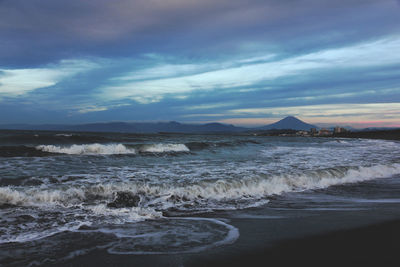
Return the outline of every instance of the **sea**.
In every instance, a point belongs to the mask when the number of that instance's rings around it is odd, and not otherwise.
[[[284,217],[296,211],[322,213],[327,210],[353,211],[373,209],[400,203],[400,141],[312,137],[262,136],[251,134],[161,134],[93,133],[35,131],[0,131],[0,266],[39,266],[43,264],[59,264],[96,250],[115,255],[148,255],[198,253],[233,244],[242,236],[240,231],[228,218],[265,218]]]

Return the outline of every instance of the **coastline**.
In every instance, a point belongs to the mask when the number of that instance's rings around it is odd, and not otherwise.
[[[214,248],[197,253],[164,254],[148,255],[115,255],[109,254],[104,250],[96,250],[85,255],[78,256],[70,260],[46,266],[172,266],[196,267],[201,266],[265,266],[269,265],[286,266],[398,266],[398,241],[400,237],[400,215],[395,210],[397,206],[391,206],[393,208],[374,211],[331,211],[321,214],[308,214],[302,217],[301,212],[290,218],[266,218],[262,219],[250,218],[232,218],[228,219],[232,225],[238,228],[240,232],[240,238],[232,244]]]
[[[186,217],[193,221],[197,219],[218,221],[229,226],[227,229],[237,229],[239,234],[230,239],[224,239],[225,229],[214,238],[206,236],[207,224],[197,223],[201,228],[179,228],[174,232],[173,222],[156,226],[149,218],[151,227],[148,233],[157,233],[157,228],[165,229],[179,237],[186,233],[190,236],[192,231],[201,237],[191,238],[189,243],[176,247],[174,238],[166,238],[159,247],[150,245],[142,249],[139,242],[132,241],[123,251],[112,250],[113,246],[119,243],[102,242],[100,234],[87,235],[83,232],[92,230],[83,226],[82,232],[74,230],[61,232],[52,238],[31,242],[23,246],[29,253],[19,259],[28,259],[32,266],[43,264],[47,266],[222,266],[263,266],[271,264],[281,266],[304,264],[313,266],[364,265],[372,262],[376,266],[388,266],[396,261],[394,246],[400,234],[396,227],[400,227],[400,184],[398,171],[394,177],[389,177],[393,160],[398,164],[398,142],[381,142],[353,140],[361,149],[353,153],[345,141],[338,145],[332,139],[322,138],[316,142],[307,138],[270,138],[280,150],[259,148],[260,144],[269,146],[270,140],[266,138],[263,143],[251,142],[247,136],[243,137],[230,136],[225,138],[219,156],[225,160],[227,153],[238,152],[237,157],[228,162],[241,163],[241,159],[251,155],[256,163],[261,158],[261,166],[273,156],[281,159],[282,164],[273,170],[283,170],[289,161],[293,166],[301,167],[305,164],[311,164],[306,170],[319,170],[324,166],[331,170],[338,171],[340,175],[326,176],[331,179],[345,176],[347,182],[320,188],[314,186],[306,187],[304,191],[294,191],[270,196],[267,200],[268,204],[240,209],[220,209],[216,208],[204,213],[183,213],[165,212],[164,216],[172,220]],[[58,162],[65,163],[66,174],[74,174],[85,166],[80,165],[71,173],[69,161],[78,162],[89,159],[98,164],[93,166],[106,166],[121,162],[120,166],[126,166],[137,160],[137,165],[153,163],[152,167],[161,168],[173,162],[184,164],[197,157],[216,160],[213,150],[202,149],[192,154],[182,154],[181,158],[173,154],[140,155],[123,157],[117,156],[84,156],[73,154],[65,156]],[[353,170],[361,162],[360,167],[368,167],[378,159],[385,165],[370,172],[361,171],[347,177],[342,169],[344,165]],[[12,261],[13,250],[18,260],[20,246],[11,244],[3,254],[4,262],[13,266],[19,266],[16,260],[14,265]],[[169,136],[160,138],[163,143],[193,143],[192,136]],[[93,168],[81,182],[73,180],[71,188],[82,188],[87,182],[100,183],[90,178],[92,173],[98,173],[98,168]],[[198,141],[207,145],[221,142],[219,135],[216,139],[201,137]],[[62,135],[52,134],[51,139],[63,138],[67,140],[77,137],[66,134]],[[58,157],[42,157],[41,161],[52,164]],[[287,151],[294,149],[299,152],[289,158],[285,157]],[[100,140],[113,140],[114,137],[100,135],[95,137]],[[100,203],[114,203],[115,199],[110,197]],[[368,153],[362,153],[364,146],[373,146]],[[145,144],[149,138],[145,136],[136,143]],[[116,187],[112,194],[117,194],[126,188]],[[82,203],[91,205],[92,197],[82,200]],[[340,159],[343,154],[350,159],[357,159],[349,162]],[[102,183],[109,185],[108,171]],[[153,195],[149,192],[145,197],[157,199],[158,195]],[[58,165],[54,165],[54,174],[59,175]],[[251,165],[247,161],[245,165],[257,169],[260,165]],[[284,180],[277,185],[290,185],[289,181]],[[320,143],[327,143],[326,147],[319,150]],[[215,164],[207,164],[205,169],[211,169]],[[87,211],[79,211],[75,213],[85,215]],[[48,223],[53,223],[54,219],[50,215]],[[323,158],[332,152],[334,157]],[[20,220],[26,220],[32,217],[23,216]],[[368,164],[358,159],[361,155]],[[296,144],[306,145],[304,150]],[[64,179],[58,182],[63,188]],[[121,137],[118,142],[123,143],[125,139]],[[264,152],[268,157],[259,157]],[[305,185],[309,184],[310,180],[306,178]],[[151,136],[151,142],[157,144]],[[81,146],[74,138],[73,142]],[[66,217],[60,212],[60,218]],[[243,172],[244,177],[250,172]],[[33,136],[29,141],[39,137]],[[321,177],[324,173],[316,173]],[[202,235],[207,237],[201,241]],[[254,153],[255,148],[260,154]],[[30,163],[30,157],[25,162]],[[38,196],[32,193],[32,198]],[[132,231],[128,227],[126,232]]]
[[[394,130],[384,130],[366,131],[354,132],[338,133],[327,137],[342,138],[353,138],[372,139],[391,140],[395,140],[400,141],[400,129],[396,129]]]

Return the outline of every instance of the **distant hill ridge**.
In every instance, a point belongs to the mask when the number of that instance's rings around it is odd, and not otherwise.
[[[10,125],[0,125],[0,129],[29,130],[41,130],[64,131],[81,131],[104,132],[117,132],[140,133],[153,133],[164,132],[189,133],[230,132],[241,132],[280,129],[305,130],[309,130],[312,128],[317,128],[316,126],[306,123],[292,116],[289,116],[279,121],[262,127],[250,128],[239,127],[229,124],[216,123],[198,124],[185,124],[174,121],[168,122],[135,122],[131,123],[127,122],[115,122],[95,123],[71,125],[55,125],[50,124],[38,125],[16,124]]]
[[[234,132],[247,131],[249,129],[226,124],[217,123],[197,124],[185,124],[173,121],[169,122],[136,122],[132,123],[122,122],[115,122],[95,123],[71,125],[53,125],[49,124],[41,125],[26,125],[22,124],[6,125],[0,125],[0,129],[25,130],[42,130],[61,131],[106,132],[115,132],[138,133],[160,133],[158,132],[195,133],[220,132]]]

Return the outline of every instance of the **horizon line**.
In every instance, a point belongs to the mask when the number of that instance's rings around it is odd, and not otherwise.
[[[246,128],[250,129],[260,127],[268,126],[290,117],[296,118],[304,123],[316,126],[316,128],[323,128],[338,127],[359,129],[378,128],[400,128],[400,125],[373,126],[369,126],[363,127],[360,125],[371,123],[378,123],[376,121],[370,122],[361,121],[357,122],[352,121],[341,123],[327,123],[323,122],[309,123],[297,117],[292,115],[288,115],[281,119],[272,122],[267,124],[266,123],[250,124],[230,123],[223,120],[207,121],[188,121],[166,120],[140,120],[142,121],[134,120],[130,121],[116,120],[104,121],[88,122],[66,123],[65,124],[48,122],[50,123],[0,123],[0,126],[41,126],[47,125],[52,126],[73,126],[80,125],[97,124],[120,123],[146,123],[150,124],[165,123],[171,123],[175,122],[180,124],[193,125],[204,125],[209,124],[216,123],[224,125],[229,125],[240,128]],[[265,118],[253,118],[256,119],[269,119]],[[6,129],[0,129],[1,130],[8,130]]]

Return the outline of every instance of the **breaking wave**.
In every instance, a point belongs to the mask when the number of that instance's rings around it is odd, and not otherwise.
[[[147,154],[152,153],[156,154],[163,153],[182,153],[206,149],[210,149],[228,147],[235,147],[248,144],[257,144],[257,142],[250,140],[243,140],[245,141],[223,142],[199,142],[177,143],[130,144],[114,143],[91,143],[59,144],[48,144],[48,142],[43,142],[42,144],[34,146],[21,145],[17,146],[13,145],[5,146],[0,146],[0,157],[39,157],[54,156],[58,154],[81,155],[111,155],[134,154],[142,153]],[[65,134],[58,134],[56,137],[70,138],[75,136]]]
[[[55,153],[69,154],[78,155],[101,155],[124,154],[136,154],[136,150],[128,148],[122,144],[109,144],[105,145],[96,143],[96,144],[73,145],[68,147],[57,146],[53,145],[42,145],[36,146],[36,149],[46,152]]]
[[[36,146],[36,149],[43,152],[52,153],[57,153],[75,155],[103,155],[126,154],[149,153],[160,153],[183,152],[190,152],[190,149],[186,145],[182,144],[161,144],[163,143],[155,144],[147,144],[131,146],[126,145],[122,144],[89,144],[66,146],[46,145],[42,145]]]
[[[182,144],[163,144],[159,143],[161,144],[155,144],[143,145],[139,148],[139,152],[150,153],[157,153],[176,152],[189,152],[190,150],[186,145]]]
[[[151,208],[157,211],[164,211],[171,208],[181,210],[237,209],[266,204],[269,196],[282,193],[324,188],[334,185],[359,182],[379,178],[389,177],[400,173],[400,163],[391,165],[379,165],[367,167],[342,167],[311,171],[299,174],[245,177],[240,179],[223,179],[193,182],[184,185],[170,181],[157,185],[144,182],[105,183],[88,186],[71,186],[65,189],[26,188],[23,190],[6,187],[0,187],[0,205],[34,206],[53,205],[59,205],[67,207],[85,204],[93,211],[104,214],[113,213],[120,209],[127,209],[136,213],[141,209]]]

